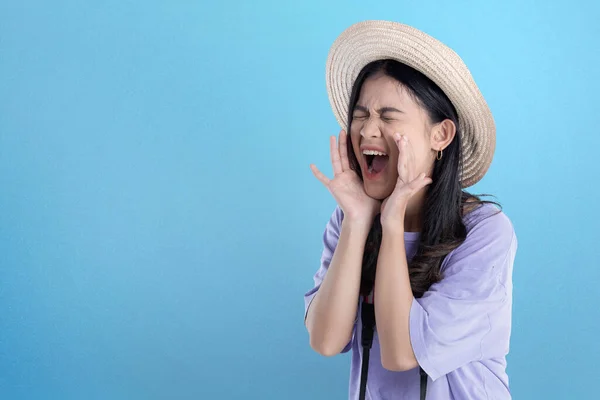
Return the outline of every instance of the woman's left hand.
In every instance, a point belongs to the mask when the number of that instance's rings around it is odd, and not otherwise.
[[[394,139],[399,150],[398,161],[398,179],[394,190],[390,196],[383,201],[381,208],[381,220],[382,226],[403,226],[406,208],[411,197],[426,186],[432,183],[432,179],[428,177],[424,172],[417,175],[414,151],[407,137],[396,133]]]

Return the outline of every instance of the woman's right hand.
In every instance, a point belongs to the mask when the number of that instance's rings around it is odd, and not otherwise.
[[[380,210],[381,202],[368,196],[364,189],[363,183],[355,171],[350,168],[347,149],[347,134],[343,129],[340,133],[339,146],[337,145],[335,136],[330,136],[330,152],[334,175],[333,180],[328,178],[313,164],[310,165],[312,171],[316,178],[323,183],[333,196],[344,213],[344,218],[353,221],[371,224],[375,216]]]

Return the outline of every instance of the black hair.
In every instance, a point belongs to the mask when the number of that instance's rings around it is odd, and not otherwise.
[[[398,81],[416,100],[426,111],[433,125],[448,119],[456,125],[456,134],[451,143],[444,149],[442,159],[435,161],[432,178],[433,182],[427,186],[422,218],[423,224],[416,253],[409,263],[409,272],[412,291],[415,297],[420,297],[435,283],[442,279],[440,268],[445,257],[466,240],[467,231],[463,219],[467,212],[485,203],[498,203],[484,200],[463,190],[460,179],[462,170],[461,143],[461,126],[456,109],[442,90],[431,80],[420,72],[395,60],[379,60],[370,63],[364,67],[357,77],[352,90],[349,103],[347,132],[351,132],[352,115],[365,80],[375,74],[382,73]],[[375,280],[376,268],[382,233],[379,213],[375,218],[367,239],[362,263],[361,294],[366,295],[371,291]],[[350,139],[347,143],[350,167],[363,179],[356,155],[355,156]]]

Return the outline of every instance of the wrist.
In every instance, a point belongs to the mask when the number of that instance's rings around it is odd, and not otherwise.
[[[352,232],[361,233],[367,235],[370,230],[373,223],[373,219],[359,218],[351,218],[345,217],[342,221],[342,228],[346,228]]]
[[[382,222],[382,232],[383,236],[392,237],[400,237],[398,236],[404,237],[405,230],[403,221],[393,222],[389,221],[391,222],[384,224]]]
[[[387,218],[381,221],[382,225],[382,229],[383,233],[387,233],[389,235],[404,234],[404,228],[405,212],[395,214],[393,218]]]

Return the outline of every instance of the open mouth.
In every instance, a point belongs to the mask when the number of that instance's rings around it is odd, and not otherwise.
[[[387,165],[389,160],[389,156],[385,153],[373,150],[364,150],[363,153],[366,162],[368,175],[374,176],[377,175],[383,171]]]

